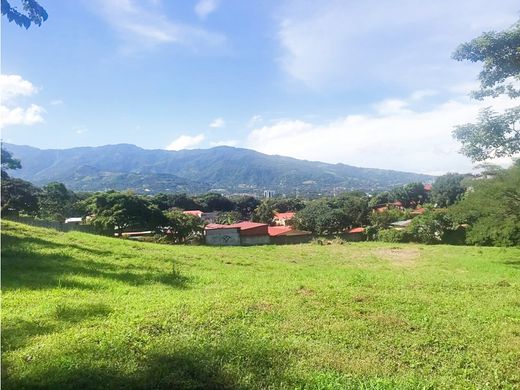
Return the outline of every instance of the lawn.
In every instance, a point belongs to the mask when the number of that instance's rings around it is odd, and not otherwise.
[[[313,389],[520,388],[520,249],[369,243],[243,247],[168,246],[127,241],[74,232],[64,233],[3,221],[2,228],[2,385],[3,389],[46,388],[58,389],[113,388],[187,389],[208,388],[250,389]]]

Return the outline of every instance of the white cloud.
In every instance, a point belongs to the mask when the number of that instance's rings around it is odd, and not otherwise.
[[[437,1],[428,3],[405,0],[385,1],[381,0],[355,1],[336,0],[305,2],[294,0],[285,0],[277,11],[278,28],[277,35],[281,50],[279,61],[282,68],[291,78],[315,89],[365,87],[369,84],[374,87],[386,87],[390,85],[415,88],[419,82],[426,88],[433,88],[440,84],[448,85],[455,80],[475,78],[475,73],[466,71],[475,67],[470,64],[456,62],[450,58],[452,51],[461,43],[478,35],[485,30],[507,28],[518,19],[518,0],[500,0],[500,5],[486,0]]]
[[[251,117],[247,123],[247,127],[253,127],[257,126],[263,122],[263,117],[260,115],[255,115]]]
[[[211,142],[211,146],[213,147],[220,146],[236,146],[239,144],[239,140],[233,139],[229,139],[231,140],[224,140],[213,142]]]
[[[255,128],[250,133],[247,141],[248,147],[269,154],[289,155],[296,158],[323,161],[331,163],[344,163],[357,166],[382,168],[429,173],[436,173],[452,171],[471,171],[473,165],[470,160],[459,153],[460,146],[451,136],[454,125],[475,121],[480,108],[493,105],[499,111],[516,103],[506,98],[500,98],[479,102],[472,101],[465,96],[440,103],[427,110],[414,109],[412,97],[407,100],[393,99],[374,105],[375,111],[359,115],[349,115],[327,123],[318,124],[299,120],[281,120],[272,125]]]
[[[17,107],[13,108],[9,108],[3,105],[0,105],[0,128],[12,125],[32,125],[44,122],[42,114],[46,111],[42,107],[34,104],[32,104],[27,108]]]
[[[118,32],[120,37],[124,43],[122,48],[123,52],[132,52],[165,44],[176,44],[191,48],[195,50],[222,48],[226,42],[225,36],[217,32],[213,32],[191,25],[168,19],[161,8],[160,3],[154,1],[112,0],[96,0],[95,5],[95,11],[101,14],[110,26]]]
[[[28,97],[38,92],[38,89],[30,82],[24,79],[19,75],[0,75],[0,94],[2,102],[0,105],[0,129],[12,125],[32,125],[44,122],[43,114],[46,110],[39,105],[33,104],[26,108],[22,107],[14,102],[20,97]]]
[[[50,102],[50,104],[54,106],[63,105],[64,103],[64,101],[60,99],[55,99]]]
[[[217,0],[199,0],[194,8],[195,12],[200,19],[204,19],[210,14],[216,10],[218,6],[219,5]]]
[[[23,79],[20,75],[8,75],[0,74],[0,94],[2,102],[6,102],[11,100],[19,96],[30,96],[36,93],[38,90],[32,83],[28,81]]]
[[[205,140],[205,136],[203,134],[199,134],[194,136],[184,135],[180,136],[167,146],[166,150],[176,150],[189,149],[194,147],[198,145]]]
[[[215,118],[209,125],[209,127],[214,128],[221,128],[225,127],[225,122],[223,118],[219,117],[220,118]]]

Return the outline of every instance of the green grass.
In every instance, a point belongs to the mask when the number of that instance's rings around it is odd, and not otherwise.
[[[159,245],[118,240],[79,233],[64,233],[3,221],[2,226],[2,384],[4,389],[43,388],[61,389],[120,388],[182,389],[187,388],[315,389],[520,388],[520,249],[407,245],[372,243],[218,248]]]

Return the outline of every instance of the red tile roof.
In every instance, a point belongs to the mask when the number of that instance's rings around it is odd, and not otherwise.
[[[359,233],[363,233],[365,232],[365,228],[361,227],[355,227],[357,228],[353,228],[348,231],[349,234]]]
[[[432,189],[432,184],[428,183],[426,184],[424,184],[424,190],[427,191],[431,191]]]
[[[293,230],[292,229],[292,228],[288,226],[269,226],[268,228],[268,232],[269,236],[276,236],[285,234]]]

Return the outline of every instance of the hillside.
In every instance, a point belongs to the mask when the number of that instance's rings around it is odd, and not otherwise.
[[[520,249],[403,245],[374,243],[216,248],[160,245],[132,242],[75,232],[64,233],[2,221],[2,389],[50,388],[55,389],[200,389],[204,388],[237,389],[320,389],[513,388],[520,386],[519,270]]]
[[[224,192],[235,193],[239,192],[260,194],[265,189],[275,190],[279,193],[296,194],[330,193],[341,189],[370,191],[385,189],[415,181],[432,181],[432,176],[396,171],[355,167],[342,164],[329,164],[295,159],[287,157],[266,155],[252,150],[228,147],[217,147],[209,149],[175,151],[149,150],[126,144],[66,149],[41,149],[4,143],[4,147],[22,161],[23,168],[11,174],[41,185],[53,181],[61,181],[73,190],[91,191],[109,189],[123,190],[130,189],[140,192],[183,191],[193,193],[198,193],[221,188]]]

